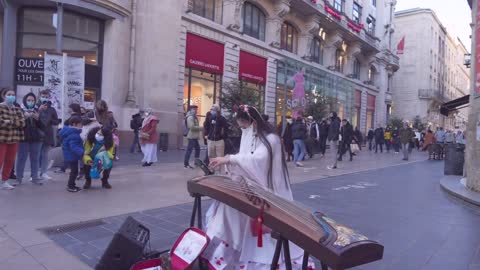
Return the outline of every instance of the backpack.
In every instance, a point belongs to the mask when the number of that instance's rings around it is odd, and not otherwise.
[[[187,137],[189,130],[187,122],[188,117],[191,117],[189,116],[185,117],[184,120],[183,135],[185,137]]]

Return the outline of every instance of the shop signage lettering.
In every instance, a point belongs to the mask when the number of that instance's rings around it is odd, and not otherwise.
[[[44,59],[32,58],[17,58],[16,65],[16,74],[15,79],[17,84],[22,85],[44,85]]]
[[[244,51],[240,51],[239,75],[240,79],[251,82],[255,83],[264,84],[266,80],[267,63],[267,59]]]
[[[264,82],[264,78],[260,76],[256,76],[251,74],[245,73],[241,73],[241,77],[245,79],[250,79],[257,82],[261,83]]]
[[[217,65],[205,63],[201,61],[197,60],[190,59],[189,62],[191,64],[198,67],[199,66],[208,69],[212,69],[218,71],[220,71],[220,67]]]
[[[306,103],[306,98],[297,98],[293,99],[287,99],[287,108],[290,110],[297,108],[302,108],[306,107],[307,101]]]

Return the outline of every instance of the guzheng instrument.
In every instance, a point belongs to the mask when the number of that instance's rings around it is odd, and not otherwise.
[[[318,259],[322,264],[322,269],[326,270],[327,266],[335,270],[343,270],[382,259],[384,247],[376,242],[370,240],[346,226],[337,223],[320,212],[313,212],[295,203],[278,196],[259,185],[255,182],[241,177],[207,176],[193,179],[188,182],[187,187],[190,194],[195,197],[194,206],[191,221],[192,228],[194,225],[195,217],[198,213],[198,225],[201,229],[201,196],[207,196],[225,204],[253,218],[257,218],[261,213],[263,220],[263,224],[272,230],[272,236],[277,239],[277,246],[272,263],[272,269],[275,269],[283,246],[286,265],[287,269],[291,269],[288,241],[292,242],[304,250],[303,269],[307,269],[308,257],[312,256]]]

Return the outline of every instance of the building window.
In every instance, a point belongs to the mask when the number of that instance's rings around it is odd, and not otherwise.
[[[352,17],[355,24],[359,25],[361,21],[362,13],[362,8],[358,3],[354,2],[353,5],[353,17]]]
[[[312,61],[319,64],[323,64],[323,44],[320,38],[314,38],[313,40],[311,52]]]
[[[372,6],[376,7],[377,5],[377,1],[375,0],[371,0],[371,2]]]
[[[376,72],[375,67],[371,66],[369,69],[368,74],[368,80],[372,85],[375,79],[375,74]]]
[[[372,16],[368,16],[366,23],[367,21],[367,32],[372,35],[375,36],[375,32],[376,22],[375,18]]]
[[[344,0],[334,0],[334,7],[337,11],[342,12],[343,12],[343,6]]]
[[[217,18],[217,7],[221,6],[222,5],[221,0],[193,0],[193,13],[195,14],[211,20],[214,21],[219,22]]]
[[[244,4],[243,17],[243,33],[250,36],[258,39],[264,41],[265,39],[265,25],[266,16],[258,7],[248,2]]]
[[[298,35],[296,30],[291,24],[287,23],[283,23],[281,31],[281,48],[290,52],[291,52],[295,53],[297,48],[297,37]]]
[[[353,62],[353,77],[356,79],[360,79],[360,75],[361,65],[359,60],[355,58]]]
[[[335,55],[336,62],[335,63],[335,70],[339,72],[343,72],[343,68],[344,60],[343,51],[341,49],[337,49]]]

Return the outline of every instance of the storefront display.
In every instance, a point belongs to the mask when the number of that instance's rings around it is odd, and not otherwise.
[[[221,91],[221,80],[223,72],[224,50],[224,45],[219,43],[187,32],[187,39],[185,65],[185,78],[183,102],[185,113],[188,109],[188,105],[194,105],[198,106],[198,114],[202,124],[203,118],[210,109],[213,104],[218,102]]]

